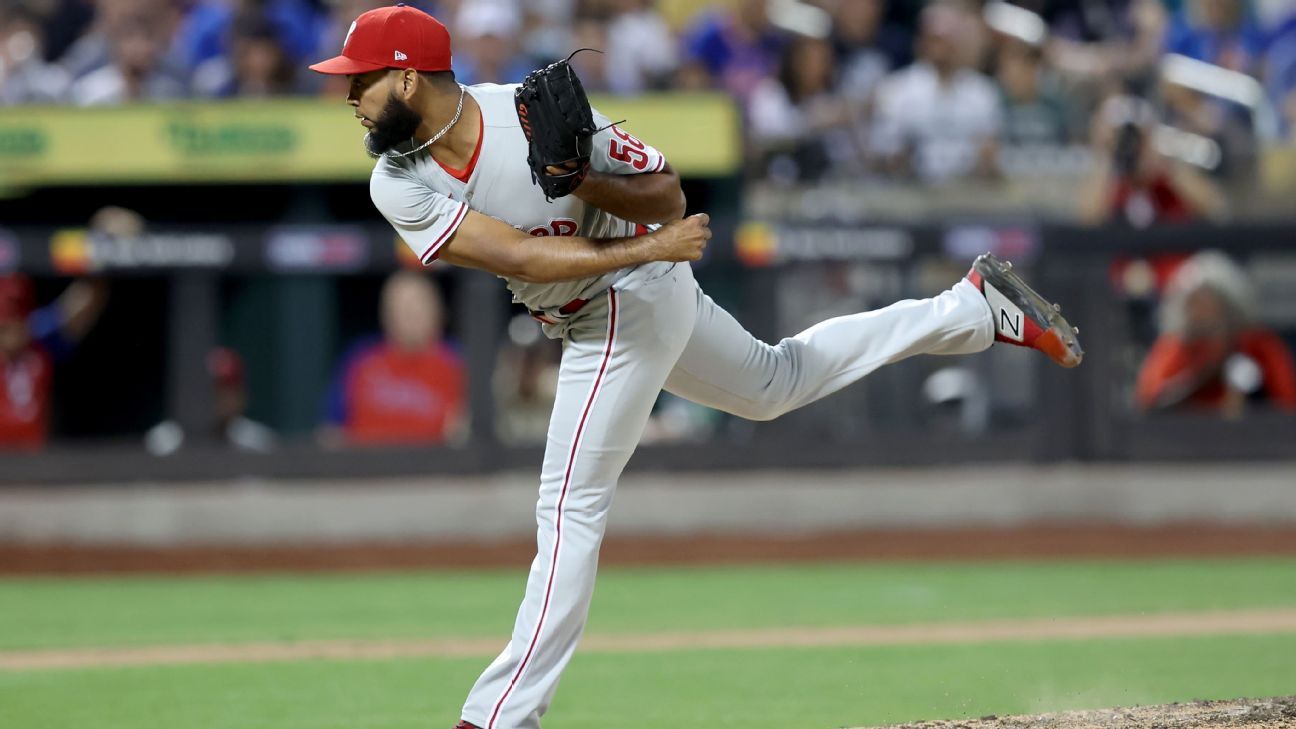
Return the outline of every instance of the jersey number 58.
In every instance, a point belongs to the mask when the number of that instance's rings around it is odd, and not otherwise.
[[[649,159],[643,143],[632,135],[614,125],[610,128],[616,137],[609,140],[609,156],[613,159],[624,162],[639,170],[646,169]]]

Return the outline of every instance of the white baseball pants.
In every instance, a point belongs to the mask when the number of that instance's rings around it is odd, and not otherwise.
[[[663,388],[681,397],[749,419],[766,421],[841,389],[883,365],[919,354],[965,354],[988,349],[994,338],[990,309],[977,289],[965,280],[932,299],[902,301],[880,310],[831,319],[772,346],[754,338],[698,288],[688,264],[655,264],[637,269],[549,334],[565,335],[557,396],[550,424],[537,505],[537,551],[509,644],[474,684],[461,717],[482,729],[537,729],[584,628],[594,586],[599,550],[618,478],[641,437],[655,400]]]

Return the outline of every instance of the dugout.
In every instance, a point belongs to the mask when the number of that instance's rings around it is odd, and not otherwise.
[[[46,453],[5,456],[0,481],[12,483],[211,479],[242,476],[295,477],[477,473],[534,465],[541,446],[503,435],[493,377],[514,311],[501,284],[490,276],[441,268],[432,270],[450,305],[449,333],[468,365],[471,418],[463,437],[439,447],[325,450],[311,437],[333,364],[348,341],[373,327],[382,278],[403,265],[403,247],[369,204],[365,182],[369,166],[344,115],[320,102],[278,101],[264,104],[182,104],[95,111],[18,108],[1,120],[0,268],[34,275],[42,301],[54,297],[71,277],[92,274],[113,279],[112,304],[75,357],[60,365],[55,397],[55,438]],[[921,224],[899,214],[903,191],[884,189],[814,197],[803,190],[743,189],[734,110],[717,97],[638,98],[613,108],[650,138],[679,140],[686,147],[665,151],[684,176],[691,209],[712,212],[717,237],[697,273],[705,288],[761,338],[776,339],[821,318],[933,293],[957,278],[971,256],[988,249],[1014,259],[1080,323],[1088,359],[1076,372],[1057,371],[1038,358],[996,350],[957,364],[930,357],[886,369],[846,392],[769,424],[710,417],[695,430],[643,446],[630,468],[828,467],[1008,460],[1281,459],[1293,457],[1291,416],[1255,408],[1235,422],[1194,415],[1144,417],[1129,407],[1132,371],[1146,346],[1150,301],[1129,297],[1112,283],[1118,261],[1224,247],[1264,286],[1263,320],[1292,341],[1296,328],[1296,247],[1289,222],[1135,229],[1079,227],[1033,209],[945,209]],[[269,454],[234,453],[201,437],[169,459],[151,458],[140,449],[140,436],[152,424],[169,417],[199,433],[213,396],[200,362],[217,343],[238,349],[247,362],[250,414],[284,434],[281,446]],[[150,222],[146,237],[122,245],[92,240],[83,225],[105,203],[134,208]],[[819,201],[813,211],[780,204],[798,197]],[[87,124],[96,125],[94,150],[82,148]],[[680,134],[681,117],[700,127]]]

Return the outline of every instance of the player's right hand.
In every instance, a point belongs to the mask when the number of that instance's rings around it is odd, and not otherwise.
[[[673,262],[699,261],[712,234],[709,225],[709,214],[699,213],[664,225],[655,232],[650,234],[655,240],[654,260]]]

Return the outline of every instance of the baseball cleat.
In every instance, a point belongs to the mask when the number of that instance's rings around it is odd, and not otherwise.
[[[466,721],[460,721],[453,729],[480,729],[480,728]]]
[[[1063,367],[1071,368],[1080,364],[1084,354],[1077,338],[1080,329],[1071,325],[1062,317],[1060,304],[1049,302],[1028,286],[1012,269],[1012,264],[998,259],[990,253],[985,253],[975,260],[966,278],[981,291],[991,309],[994,323],[996,341],[1039,350]]]

